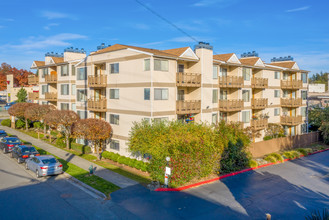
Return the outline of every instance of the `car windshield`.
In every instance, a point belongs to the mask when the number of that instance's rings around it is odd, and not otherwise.
[[[0,133],[0,137],[6,137],[8,135],[5,133]]]
[[[45,164],[51,164],[59,162],[54,158],[47,158],[49,159],[44,159],[41,161]]]
[[[7,139],[7,143],[13,144],[17,144],[20,143],[20,140],[15,138],[16,139]]]
[[[25,147],[23,148],[22,149],[22,153],[29,153],[36,152],[36,149],[33,147]]]

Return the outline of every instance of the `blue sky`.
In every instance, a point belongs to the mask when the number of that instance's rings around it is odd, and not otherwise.
[[[199,41],[205,41],[213,45],[215,53],[227,53],[234,52],[239,55],[244,52],[256,50],[264,61],[269,62],[272,57],[291,55],[295,58],[301,68],[309,70],[313,73],[321,71],[329,71],[329,19],[328,14],[329,2],[325,0],[278,0],[274,1],[262,0],[168,0],[164,1],[148,0],[139,0]],[[118,43],[160,49],[167,49],[188,46],[193,47],[196,43],[191,39],[138,4],[135,0],[107,1],[96,0],[92,1],[76,0],[39,1],[3,0],[0,4],[1,11],[0,18],[0,62],[6,62],[13,66],[29,69],[34,60],[44,60],[44,53],[53,51],[61,53],[67,47],[83,48],[89,52],[94,51],[101,42],[107,45]]]

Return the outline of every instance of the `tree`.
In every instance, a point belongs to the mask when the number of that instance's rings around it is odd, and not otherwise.
[[[309,110],[308,120],[309,118],[309,123],[312,127],[312,128],[316,130],[320,128],[323,122],[328,122],[329,120],[329,107],[322,108],[316,107]]]
[[[271,139],[272,138],[276,138],[285,136],[284,134],[284,130],[282,126],[280,124],[272,123],[268,123],[268,125],[266,129],[265,130],[265,136],[267,136]]]
[[[322,130],[323,139],[325,144],[329,144],[329,122],[327,121],[325,122],[323,122],[319,129],[321,132]]]
[[[73,135],[78,138],[82,138],[89,141],[92,145],[93,152],[94,152],[99,160],[101,159],[102,152],[106,149],[105,148],[107,141],[109,141],[112,135],[112,129],[111,125],[107,122],[103,120],[97,119],[82,119],[75,123],[72,130],[73,131]]]
[[[9,115],[15,117],[19,118],[23,120],[25,120],[26,126],[26,131],[28,128],[28,122],[26,117],[25,119],[25,110],[31,106],[35,106],[38,104],[30,103],[23,102],[21,103],[17,103],[11,106],[8,111]]]
[[[256,130],[254,129],[250,126],[247,127],[243,129],[244,134],[245,134],[249,137],[250,141],[254,141],[255,138],[260,138],[261,136],[261,134],[259,130]]]
[[[325,72],[326,73],[321,72],[320,73],[316,73],[312,75],[309,79],[309,83],[318,83],[325,84],[325,88],[327,92],[328,89],[328,79],[329,73]]]
[[[68,149],[70,149],[70,139],[72,135],[72,125],[79,120],[79,116],[74,111],[68,110],[54,110],[45,116],[45,123],[49,125],[54,128],[59,129],[63,133],[65,137],[66,147]]]
[[[17,68],[13,67],[6,63],[2,63],[0,67],[0,91],[5,90],[7,87],[6,76],[10,74],[13,74],[14,78],[14,83],[13,81],[14,86],[24,86],[28,85],[28,75],[33,74],[32,72],[25,70],[22,69],[18,70]]]
[[[18,92],[16,96],[17,98],[17,102],[19,103],[26,102],[27,98],[27,91],[22,87]]]

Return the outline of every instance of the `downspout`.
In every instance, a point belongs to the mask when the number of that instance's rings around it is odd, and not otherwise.
[[[150,98],[151,104],[150,102],[151,106],[150,105],[151,109],[151,113],[150,111],[151,115],[150,113],[151,117],[151,121],[152,121],[153,115],[153,107],[154,93],[152,98],[151,95],[152,91],[151,93],[153,86],[153,77],[154,63],[154,59],[152,55],[150,58],[150,69],[151,73],[150,76],[151,74],[150,78],[151,76],[150,83],[151,81],[150,90]]]
[[[202,75],[201,80],[201,98],[200,103],[201,107],[200,111],[201,109],[201,122],[203,122],[203,113],[202,108],[203,92],[203,76],[204,78],[203,69],[203,63],[204,59],[203,50],[202,48],[201,53],[202,51],[201,55],[202,59],[201,64],[201,77]]]

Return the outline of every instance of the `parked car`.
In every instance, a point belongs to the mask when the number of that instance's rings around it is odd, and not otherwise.
[[[13,148],[19,145],[21,145],[21,141],[16,137],[5,137],[1,139],[0,144],[0,149],[4,150],[3,151],[3,153],[7,153],[11,152]]]
[[[40,156],[39,152],[32,146],[26,145],[21,145],[14,147],[11,153],[11,157],[14,158],[16,158],[18,163],[22,163],[26,161],[26,159],[32,157],[36,156]]]
[[[13,105],[17,103],[16,101],[12,101],[14,102],[7,103],[4,107],[5,110],[7,110]]]
[[[4,100],[0,99],[0,108],[4,107],[7,103],[6,100]]]
[[[7,131],[1,130],[0,131],[0,139],[4,138],[2,137],[6,137],[9,135],[5,132]]]
[[[37,178],[44,176],[51,175],[57,175],[63,173],[63,166],[54,156],[48,155],[40,155],[42,156],[37,156],[30,158],[26,160],[26,169],[32,171],[36,173]]]

